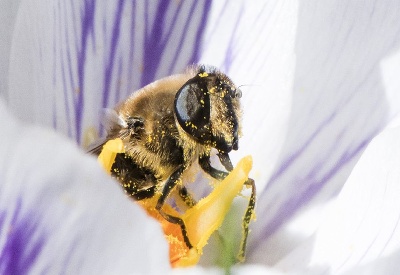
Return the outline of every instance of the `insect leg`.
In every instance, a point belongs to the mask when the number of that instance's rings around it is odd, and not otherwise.
[[[162,210],[163,204],[164,206],[165,201],[172,190],[175,188],[179,181],[181,175],[184,170],[184,166],[180,166],[176,171],[172,173],[165,184],[161,195],[157,202],[156,209],[162,216],[164,219],[171,223],[179,225],[181,228],[182,233],[185,244],[189,247],[187,248],[191,249],[193,247],[188,237],[186,227],[183,220],[180,218],[166,213]]]
[[[243,226],[243,234],[242,238],[239,252],[238,257],[239,260],[244,260],[248,234],[249,232],[249,225],[254,212],[256,200],[256,188],[255,183],[253,179],[249,178],[245,183],[245,185],[251,187],[251,194],[250,198],[243,221],[242,228]],[[212,167],[210,161],[210,156],[205,156],[199,159],[199,163],[203,170],[205,171],[213,177],[220,180],[224,179],[228,174],[228,173],[218,170]],[[229,155],[226,153],[219,152],[218,155],[219,158],[224,167],[229,171],[233,170],[233,166],[230,159]]]
[[[221,171],[211,166],[210,157],[209,155],[206,155],[199,158],[199,164],[203,170],[214,178],[219,180],[223,180],[228,174],[227,172]]]
[[[229,156],[227,153],[218,152],[220,153],[217,154],[220,160],[220,161],[223,165],[227,171],[231,171],[233,170],[233,166]],[[244,183],[248,186],[250,186],[254,185],[254,180],[250,178]]]
[[[228,174],[227,172],[221,171],[211,166],[210,158],[211,157],[207,155],[199,158],[199,163],[202,169],[214,178],[219,180],[223,180]],[[220,153],[222,152],[218,153],[218,156],[221,162],[228,172],[233,170],[233,166],[230,159],[228,154],[226,153]],[[253,181],[255,180],[249,179],[244,183],[248,186],[251,186]]]
[[[178,188],[179,194],[182,199],[188,207],[192,207],[197,204],[196,200],[194,199],[185,186],[181,185],[183,186],[178,186]]]
[[[239,260],[242,261],[244,260],[248,234],[249,232],[249,225],[254,212],[256,200],[256,188],[254,180],[249,178],[245,183],[247,186],[251,186],[251,194],[250,198],[243,221],[243,234],[242,238],[239,252],[238,257]]]
[[[217,154],[219,158],[222,165],[224,166],[227,171],[231,171],[233,170],[233,166],[229,156],[228,153],[219,152],[218,154]]]

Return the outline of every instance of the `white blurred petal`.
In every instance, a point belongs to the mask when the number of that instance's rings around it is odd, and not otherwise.
[[[354,169],[330,212],[318,232],[311,261],[312,264],[321,264],[330,266],[332,273],[336,274],[340,271],[345,271],[356,266],[374,266],[373,262],[378,259],[379,264],[384,263],[386,258],[393,264],[393,255],[397,255],[400,250],[400,183],[400,128],[393,128],[385,131],[371,142]]]
[[[0,99],[0,127],[2,131],[0,137],[0,274],[23,274],[29,272],[35,274],[116,274],[139,273],[163,273],[170,269],[167,245],[158,223],[152,220],[136,205],[124,195],[118,184],[106,176],[94,158],[85,155],[69,141],[61,138],[53,133],[39,128],[23,126],[8,114],[2,101]]]

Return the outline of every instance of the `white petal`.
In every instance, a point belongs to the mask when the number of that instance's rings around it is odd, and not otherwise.
[[[244,85],[240,88],[243,92],[242,102],[244,110],[243,121],[243,138],[240,139],[238,152],[231,152],[235,163],[244,155],[252,154],[254,159],[254,166],[253,173],[259,189],[263,189],[273,170],[282,148],[284,137],[288,130],[288,121],[291,109],[295,59],[294,50],[298,6],[297,1],[288,1],[277,3],[261,1],[241,1],[229,2],[214,1],[212,5],[211,13],[204,40],[204,48],[199,62],[213,64],[228,74],[237,85]]]
[[[167,245],[158,223],[148,218],[144,211],[125,196],[118,184],[105,175],[95,159],[83,154],[70,142],[42,129],[23,126],[6,112],[4,104],[0,101],[1,130],[0,141],[0,273],[5,274],[15,273],[52,274],[116,274],[139,273],[163,273],[170,269]]]
[[[208,2],[195,1],[191,2],[159,1],[80,1],[76,3],[69,1],[52,1],[27,0],[22,1],[16,24],[11,54],[9,103],[13,111],[22,119],[55,128],[80,142],[84,136],[84,132],[90,127],[99,128],[100,109],[113,106],[136,89],[160,77],[182,70],[197,57],[199,45],[198,41],[203,32],[208,12]]]
[[[399,224],[400,218],[400,168],[400,128],[395,128],[384,132],[372,141],[355,167],[328,216],[318,232],[312,257],[312,263],[326,265],[330,267],[333,274],[347,270],[352,267],[367,265],[379,258],[383,264],[386,258],[390,259],[400,251],[400,228]]]
[[[206,33],[204,49],[200,61],[204,63],[210,63],[219,67],[227,73],[237,85],[244,85],[241,89],[243,93],[243,136],[239,143],[239,151],[230,153],[235,164],[242,156],[252,154],[254,161],[254,166],[251,174],[257,183],[258,195],[262,192],[275,169],[281,155],[289,125],[289,121],[292,105],[292,97],[295,62],[294,49],[295,45],[298,5],[297,1],[275,2],[252,1],[214,2]],[[251,225],[253,229],[250,234],[249,253],[250,260],[253,256],[251,250],[255,241],[260,244],[260,237],[255,235],[261,226],[265,228],[268,214],[263,210],[257,212],[257,221]],[[260,209],[260,199],[257,207]],[[263,251],[261,257],[265,256]]]
[[[318,225],[317,219],[310,219],[309,230],[301,229],[293,233],[293,224],[300,214],[337,195],[364,148],[396,112],[400,112],[400,101],[388,101],[394,98],[399,86],[395,71],[389,78],[388,72],[399,64],[387,62],[398,48],[400,37],[400,26],[394,23],[400,16],[400,10],[396,1],[384,2],[368,1],[362,4],[331,2],[323,4],[317,1],[306,2],[294,1],[249,2],[214,4],[219,10],[213,10],[211,21],[213,25],[208,26],[208,42],[202,60],[209,61],[216,60],[238,84],[256,84],[248,92],[243,87],[244,101],[244,136],[239,147],[239,154],[252,154],[254,158],[254,177],[259,187],[257,213],[257,222],[253,224],[249,242],[249,261],[275,264],[312,235]]]
[[[397,275],[399,270],[399,262],[400,252],[398,251],[386,257],[381,257],[372,262],[361,265],[356,266],[340,274],[350,275],[353,274],[374,275],[376,274]]]
[[[280,271],[260,265],[239,265],[231,267],[230,271],[220,268],[216,268],[204,267],[196,266],[191,268],[177,269],[173,270],[172,274],[176,275],[185,274],[195,275],[206,274],[213,275],[232,274],[236,275],[245,274],[249,274],[256,275],[260,274],[267,275],[271,275],[290,274],[288,273],[284,273]],[[311,274],[310,272],[306,274]],[[300,273],[295,273],[298,274]]]

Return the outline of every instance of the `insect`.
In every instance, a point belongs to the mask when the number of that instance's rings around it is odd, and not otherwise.
[[[241,91],[233,83],[230,78],[213,67],[201,65],[189,68],[186,73],[170,76],[154,82],[133,93],[130,97],[115,108],[114,117],[105,139],[89,151],[94,154],[100,154],[103,143],[115,138],[121,138],[125,147],[125,153],[117,154],[115,162],[112,167],[112,175],[118,179],[126,192],[136,200],[154,197],[157,192],[161,194],[155,207],[158,212],[169,222],[179,225],[186,245],[192,249],[192,245],[188,237],[185,224],[182,219],[164,212],[162,208],[170,194],[175,191],[189,208],[194,206],[196,202],[181,181],[182,174],[190,168],[196,161],[201,168],[215,179],[223,180],[229,173],[212,167],[210,160],[211,149],[216,149],[218,158],[227,171],[231,171],[233,167],[228,153],[238,149],[238,143],[241,132],[241,112],[240,103]],[[251,198],[243,221],[244,233],[241,250],[244,256],[249,223],[255,206],[255,182],[250,178],[245,184],[252,188]]]

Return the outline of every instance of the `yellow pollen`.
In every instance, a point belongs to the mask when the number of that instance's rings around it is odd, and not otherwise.
[[[121,139],[116,139],[108,141],[105,145],[104,145],[102,150],[98,157],[98,161],[103,167],[107,172],[109,174],[111,174],[111,168],[115,160],[115,158],[118,152],[119,153],[124,152],[124,145]]]
[[[208,75],[208,73],[204,72],[203,73],[199,73],[198,75],[203,78],[203,77],[207,77]]]

